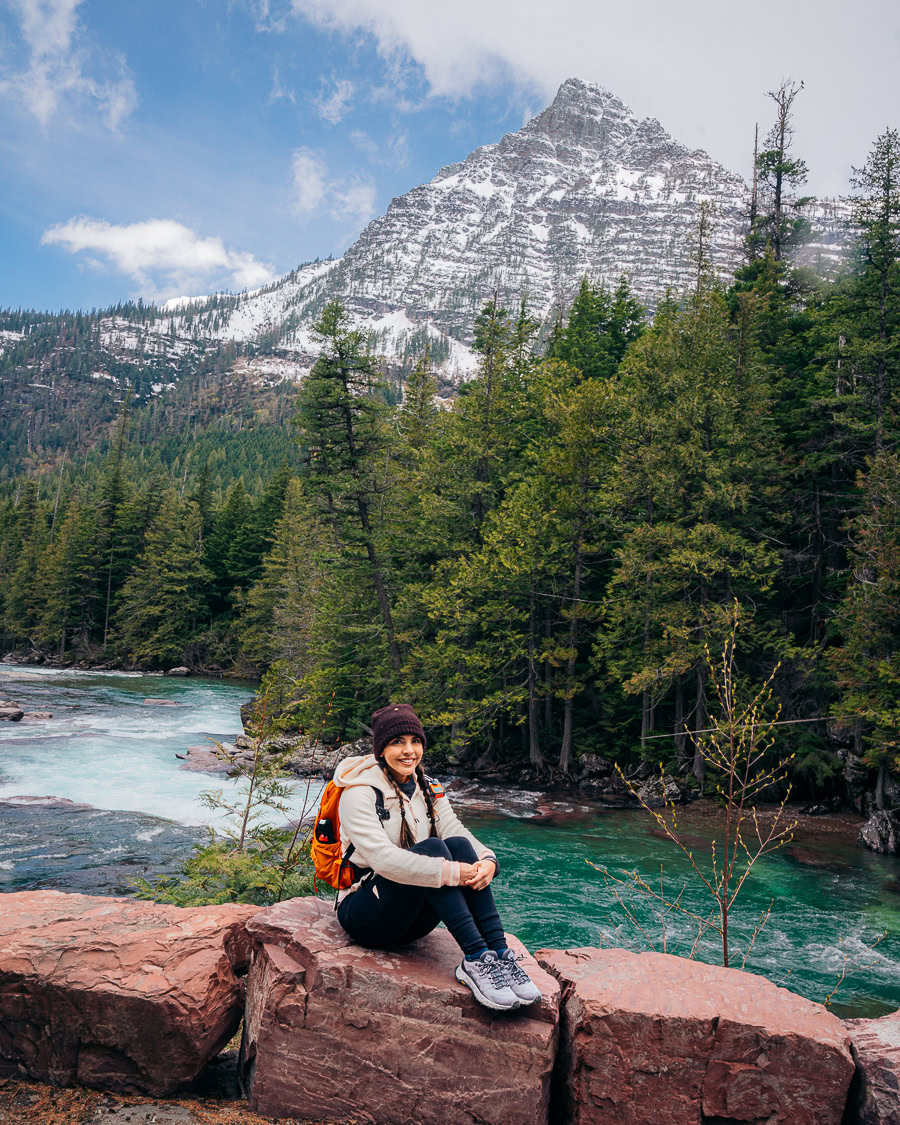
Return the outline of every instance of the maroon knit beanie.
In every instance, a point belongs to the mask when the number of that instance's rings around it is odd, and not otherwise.
[[[390,704],[374,712],[372,717],[373,748],[375,756],[379,757],[384,749],[392,739],[404,734],[415,735],[421,739],[424,748],[426,744],[425,732],[420,720],[411,706],[407,704]]]

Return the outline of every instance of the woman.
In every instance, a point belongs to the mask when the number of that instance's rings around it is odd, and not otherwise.
[[[541,994],[507,946],[504,930],[489,887],[500,866],[493,852],[480,843],[458,820],[440,784],[427,780],[421,765],[426,740],[423,726],[410,705],[398,704],[381,708],[372,715],[373,753],[341,761],[334,775],[334,784],[343,789],[338,806],[342,855],[349,849],[359,876],[350,888],[339,893],[338,920],[353,940],[368,947],[387,948],[403,945],[421,938],[443,921],[464,954],[454,974],[487,1007],[503,1011],[539,1001]]]

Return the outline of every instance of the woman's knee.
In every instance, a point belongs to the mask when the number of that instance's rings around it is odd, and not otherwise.
[[[430,837],[411,846],[409,850],[421,854],[449,859],[454,858],[451,854],[446,842],[436,837]]]
[[[447,847],[450,857],[454,860],[461,862],[472,863],[476,862],[477,858],[475,851],[468,839],[464,837],[451,837],[443,841]]]

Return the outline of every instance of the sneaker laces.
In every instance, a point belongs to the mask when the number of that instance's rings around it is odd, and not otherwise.
[[[478,959],[472,963],[480,968],[479,970],[482,975],[488,976],[495,987],[500,988],[505,987],[507,983],[503,967],[499,959],[495,956],[491,956],[483,959]]]
[[[524,955],[517,955],[511,950],[503,959],[500,963],[506,966],[508,972],[514,983],[522,984],[525,983],[531,983],[531,979],[528,975],[526,971],[519,967],[518,962],[524,960]]]

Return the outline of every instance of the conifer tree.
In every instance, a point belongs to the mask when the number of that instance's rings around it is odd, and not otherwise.
[[[164,496],[159,510],[145,537],[144,548],[122,592],[115,619],[115,641],[118,648],[132,662],[148,665],[191,663],[190,646],[206,610],[204,591],[212,576],[204,563],[199,509],[193,502],[180,500],[176,491],[170,488]]]
[[[803,86],[789,79],[781,83],[777,89],[766,93],[776,106],[775,120],[765,142],[765,149],[756,156],[757,182],[763,202],[752,233],[755,247],[762,250],[767,244],[771,245],[775,260],[780,261],[808,235],[809,223],[802,217],[802,208],[812,201],[812,197],[797,196],[793,193],[806,182],[808,171],[806,163],[793,155],[793,105]]]
[[[386,422],[388,407],[384,396],[385,386],[375,358],[366,350],[362,334],[350,328],[349,317],[342,305],[334,301],[325,307],[314,328],[324,350],[301,386],[295,420],[306,460],[309,485],[323,516],[331,523],[334,533],[350,554],[364,552],[370,581],[374,587],[383,624],[390,661],[395,673],[401,672],[403,660],[394,625],[388,567],[378,534],[376,505],[387,489],[382,475],[385,455],[392,440]]]
[[[853,523],[852,576],[834,622],[841,637],[841,645],[830,650],[829,657],[841,694],[833,709],[840,722],[854,732],[858,749],[877,772],[875,799],[877,809],[885,809],[885,786],[889,770],[900,773],[900,459],[895,452],[880,451],[874,458],[863,482],[863,509]]]

